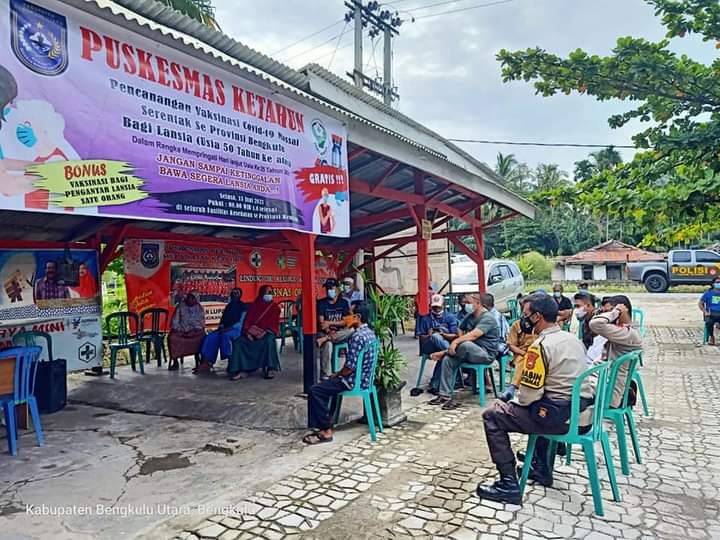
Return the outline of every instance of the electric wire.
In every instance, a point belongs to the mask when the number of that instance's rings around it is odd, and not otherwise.
[[[604,144],[569,143],[554,143],[532,142],[508,141],[483,140],[477,139],[470,139],[448,138],[447,141],[466,143],[502,145],[527,146],[552,147],[563,147],[586,148],[606,148],[637,149],[637,147],[630,145]]]

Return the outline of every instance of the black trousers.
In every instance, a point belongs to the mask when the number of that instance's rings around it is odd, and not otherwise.
[[[714,328],[716,324],[720,324],[720,313],[712,313],[705,317],[705,323],[707,331],[708,337],[714,337]]]
[[[336,396],[347,389],[343,382],[339,378],[333,377],[314,385],[310,388],[308,398],[308,429],[314,429],[325,430],[333,427],[333,419],[331,416],[335,409],[334,405]]]
[[[514,466],[515,458],[508,433],[539,434],[562,434],[567,433],[568,425],[564,422],[555,426],[549,426],[538,422],[530,415],[529,408],[512,403],[496,402],[493,408],[487,409],[483,414],[483,418],[486,437],[492,460],[499,468],[510,465]],[[547,461],[548,440],[539,437],[536,446],[535,455],[537,459]],[[529,455],[526,459],[530,459]]]

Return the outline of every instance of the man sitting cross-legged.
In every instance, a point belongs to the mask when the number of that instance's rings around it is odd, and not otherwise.
[[[311,445],[333,441],[333,424],[331,416],[334,407],[330,407],[330,401],[335,402],[335,397],[342,392],[353,389],[355,381],[357,369],[361,369],[361,388],[369,388],[374,356],[374,347],[378,346],[376,336],[368,324],[369,315],[368,308],[363,304],[357,304],[353,317],[352,326],[355,330],[348,340],[348,350],[344,365],[340,371],[331,375],[325,380],[311,387],[308,396],[308,428],[313,431],[302,438],[304,443]],[[362,359],[362,365],[358,367],[358,360],[360,353],[366,346],[368,348]]]

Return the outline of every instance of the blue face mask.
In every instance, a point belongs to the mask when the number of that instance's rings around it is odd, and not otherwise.
[[[474,311],[474,305],[469,303],[468,303],[464,305],[464,311],[468,314],[473,313]]]
[[[263,300],[266,302],[271,302],[273,299],[273,295],[269,294],[265,294],[264,296],[263,294]]]
[[[332,299],[336,298],[336,294],[337,294],[335,289],[329,289],[327,292],[328,298]]]
[[[345,285],[344,287],[343,285],[343,290],[345,293],[346,294],[350,294],[352,291],[352,287],[347,285]]]
[[[31,126],[25,125],[19,125],[16,129],[16,136],[19,142],[28,147],[34,146],[37,142],[37,139]]]
[[[717,283],[713,283],[715,284],[713,285],[716,290],[720,290],[720,283],[716,282]]]

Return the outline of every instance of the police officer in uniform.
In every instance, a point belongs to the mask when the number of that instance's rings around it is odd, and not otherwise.
[[[572,387],[578,377],[587,369],[584,346],[574,335],[561,330],[557,323],[558,303],[547,294],[535,293],[530,296],[524,304],[520,325],[523,332],[537,334],[538,338],[528,349],[519,387],[513,400],[507,403],[499,402],[483,413],[484,426],[491,457],[499,472],[500,479],[490,486],[478,485],[476,494],[483,499],[512,504],[521,504],[521,499],[514,455],[510,444],[509,433],[542,434],[565,434],[568,428]],[[547,456],[548,443],[546,439],[538,438],[530,475],[531,479],[548,487],[553,484]],[[581,391],[582,396],[580,426],[589,426],[591,422],[591,405],[594,392],[593,384],[587,379]]]

